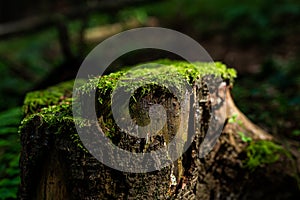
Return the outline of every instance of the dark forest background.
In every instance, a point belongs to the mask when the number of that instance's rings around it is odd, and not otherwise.
[[[57,0],[53,1],[45,0],[34,1],[0,0],[0,95],[0,199],[16,199],[20,180],[18,163],[20,147],[18,128],[22,118],[22,103],[27,92],[48,87],[56,83],[75,78],[76,73],[83,59],[93,47],[106,38],[123,30],[136,27],[149,26],[159,26],[177,30],[190,36],[199,42],[210,54],[214,60],[223,62],[239,72],[232,92],[237,105],[249,118],[268,132],[281,138],[286,147],[298,155],[300,154],[300,66],[300,2],[296,0],[246,0],[242,1],[234,0],[166,0],[162,1],[138,0],[119,0],[115,1],[101,0]],[[169,56],[160,52],[153,53],[142,51],[123,56],[114,65],[131,65],[141,62]]]

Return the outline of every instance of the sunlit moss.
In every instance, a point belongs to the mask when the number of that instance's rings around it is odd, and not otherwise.
[[[74,81],[68,81],[70,82],[65,82],[50,88],[46,89],[47,90],[37,91],[31,92],[26,95],[23,108],[26,115],[32,114],[40,111],[40,109],[46,107],[57,104],[62,103],[68,98],[70,98],[72,94],[72,90]]]
[[[254,170],[258,167],[263,165],[266,164],[270,164],[275,162],[279,159],[281,155],[284,155],[289,156],[289,153],[281,146],[271,141],[261,140],[259,141],[252,141],[246,149],[247,157],[246,161],[245,162],[245,167],[253,171]]]
[[[227,81],[232,84],[237,75],[235,70],[227,67],[223,64],[219,62],[213,63],[200,63],[202,62],[189,63],[185,61],[174,61],[163,59],[164,60],[159,60],[148,63],[141,64],[134,67],[126,68],[121,71],[115,72],[108,75],[102,76],[99,80],[99,77],[95,77],[90,80],[79,90],[83,93],[89,93],[89,91],[97,89],[99,93],[104,94],[109,91],[113,91],[117,86],[121,87],[125,87],[129,92],[133,88],[137,88],[140,84],[141,81],[143,81],[144,85],[157,85],[164,84],[160,86],[174,86],[180,88],[186,83],[192,85],[194,81],[201,78],[205,76],[211,75],[215,77],[219,77]],[[144,87],[141,93],[146,93],[149,89],[149,87]],[[100,96],[98,99],[101,104],[103,100]],[[121,79],[123,81],[118,81]]]
[[[111,95],[112,91],[116,88],[117,84],[130,90],[131,88],[139,86],[139,81],[147,79],[146,83],[139,92],[147,94],[158,83],[165,84],[166,87],[171,85],[178,89],[179,89],[186,83],[192,85],[195,80],[205,76],[206,75],[212,75],[216,77],[220,77],[232,83],[234,78],[236,77],[236,72],[232,69],[228,69],[224,64],[218,63],[189,63],[182,61],[159,60],[148,64],[144,64],[140,67],[126,68],[123,70],[99,77],[92,78],[78,90],[83,94],[88,94],[92,89],[97,89],[97,93],[103,95],[98,95],[98,103],[102,103],[104,99],[109,97],[105,94]],[[63,83],[45,90],[32,92],[27,94],[24,104],[25,119],[23,119],[20,129],[21,134],[25,129],[25,128],[32,125],[32,121],[39,119],[43,123],[49,128],[53,128],[53,134],[60,134],[62,129],[68,129],[72,139],[80,144],[78,135],[76,133],[72,111],[72,99],[73,81]],[[120,82],[119,80],[126,80]]]

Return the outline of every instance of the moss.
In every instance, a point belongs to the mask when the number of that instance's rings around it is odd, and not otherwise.
[[[166,86],[174,86],[180,89],[185,82],[192,84],[195,80],[207,75],[213,75],[217,77],[221,77],[231,83],[236,76],[235,70],[226,68],[225,64],[219,63],[193,63],[193,64],[182,61],[158,60],[156,65],[150,65],[145,64],[146,67],[140,68],[126,68],[123,70],[99,77],[92,78],[80,88],[81,93],[88,94],[92,89],[96,89],[100,95],[98,95],[99,104],[102,104],[107,95],[110,95],[117,85],[118,81],[122,77],[127,73],[126,80],[120,83],[122,87],[127,87],[128,91],[129,89],[138,85],[140,80],[145,80],[145,77],[150,77],[145,83],[149,86],[144,86],[139,92],[146,94],[155,87],[156,83],[162,83]],[[31,121],[38,119],[42,119],[42,123],[46,123],[48,128],[54,128],[54,134],[59,134],[62,129],[69,128],[73,140],[80,145],[78,136],[74,128],[74,122],[71,105],[72,105],[72,101],[71,97],[73,88],[74,81],[66,82],[42,91],[29,92],[26,96],[24,106],[23,105],[25,116],[20,127],[20,131],[22,134],[26,127],[31,125]],[[85,121],[79,120],[83,123]]]
[[[275,163],[280,157],[282,155],[289,157],[290,155],[287,150],[286,150],[281,146],[271,141],[259,140],[261,141],[252,141],[246,149],[247,157],[246,161],[245,162],[245,167],[253,171],[258,167],[267,164]]]
[[[99,93],[104,94],[113,91],[116,87],[118,83],[120,87],[127,87],[126,91],[131,91],[131,88],[135,88],[140,85],[140,81],[143,81],[145,85],[156,85],[157,83],[164,84],[161,86],[174,86],[178,88],[182,88],[185,83],[193,84],[193,82],[200,78],[210,75],[221,78],[226,81],[232,84],[237,75],[235,70],[227,67],[223,64],[219,62],[213,63],[199,63],[201,62],[190,63],[183,61],[173,61],[165,59],[161,60],[154,61],[149,64],[145,63],[136,68],[124,68],[124,70],[109,74],[101,77],[102,78],[96,77],[91,79],[80,89],[82,93],[88,93],[92,90],[98,89]],[[141,93],[145,93],[154,88],[149,87],[144,87]],[[125,75],[126,79],[122,78],[122,82],[118,82],[118,80]],[[99,102],[102,103],[103,101],[102,97],[98,97]]]
[[[210,63],[202,63],[200,62],[190,63],[183,61],[176,61],[176,62],[169,60],[160,60],[157,62],[168,66],[175,69],[183,76],[185,76],[188,82],[191,83],[198,77],[202,77],[206,75],[214,75],[220,77],[221,77],[225,80],[229,80],[232,84],[234,79],[237,75],[235,70],[231,68],[227,68],[226,65],[220,62]]]
[[[69,98],[71,98],[74,81],[68,81],[70,82],[65,82],[60,84],[53,87],[51,87],[45,90],[40,91],[36,91],[28,93],[27,94],[25,98],[23,109],[25,114],[28,115],[38,112],[43,108],[46,107],[62,103]]]
[[[78,147],[86,152],[88,152],[84,147],[76,131],[75,126],[71,105],[72,106],[71,98],[67,98],[56,105],[49,105],[51,106],[41,108],[40,111],[27,116],[23,119],[19,128],[19,133],[23,133],[29,128],[37,124],[33,122],[38,122],[37,130],[41,126],[43,126],[53,134],[60,134],[65,133]],[[83,119],[78,122],[84,123]]]
[[[58,122],[59,123],[65,123],[67,120],[72,121],[73,121],[72,115],[71,102],[69,101],[64,101],[64,102],[58,105],[51,105],[47,107],[41,108],[40,111],[29,115],[22,120],[20,128],[22,130],[23,127],[27,126],[27,125],[32,119],[36,118],[40,118],[44,121],[43,122],[47,123],[49,127],[56,126]]]
[[[58,134],[62,132],[76,133],[72,111],[71,104],[72,106],[72,95],[73,85],[74,81],[68,81],[49,88],[45,90],[31,92],[27,94],[24,103],[23,110],[25,117],[22,121],[19,129],[19,133],[23,133],[28,127],[32,126],[32,122],[39,120],[41,126],[46,123],[47,129],[53,130],[53,134]],[[78,146],[83,147],[77,134],[70,134],[71,139],[76,142]],[[60,124],[64,124],[64,126],[58,125]]]
[[[20,129],[28,123],[32,119],[36,117],[40,117],[41,118],[50,125],[55,124],[56,120],[61,120],[67,118],[71,119],[72,114],[71,111],[72,92],[73,86],[74,81],[68,81],[70,82],[65,82],[49,88],[45,90],[31,92],[27,94],[24,101],[23,110],[25,117],[21,123]]]

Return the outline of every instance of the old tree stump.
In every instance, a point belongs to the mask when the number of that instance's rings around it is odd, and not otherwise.
[[[167,155],[163,161],[153,156],[148,160],[134,160],[137,173],[129,170],[122,171],[106,166],[92,155],[89,150],[94,148],[97,155],[108,160],[113,164],[129,169],[132,165],[132,161],[114,154],[109,150],[97,150],[98,142],[83,143],[78,134],[75,123],[81,128],[93,127],[93,122],[84,118],[90,114],[85,110],[82,119],[74,119],[72,111],[72,96],[73,82],[63,83],[43,91],[32,92],[27,95],[24,104],[25,116],[20,128],[22,149],[20,161],[21,172],[20,199],[87,199],[230,199],[295,199],[299,194],[296,167],[291,156],[276,139],[253,124],[237,109],[229,93],[236,72],[217,62],[216,65],[199,63],[189,64],[184,62],[161,60],[158,66],[125,70],[94,78],[80,87],[78,91],[79,97],[91,97],[95,102],[94,107],[83,101],[80,105],[95,108],[97,123],[111,143],[121,149],[141,155],[169,147],[166,151],[160,150]],[[114,109],[130,119],[133,124],[121,128],[117,125],[124,119],[115,120],[112,111],[112,94],[118,85],[122,90],[134,90],[129,100],[129,114],[125,115],[121,105]],[[166,117],[164,123],[157,123],[158,130],[153,131],[153,126],[143,129],[146,134],[144,138],[136,137],[131,132],[140,131],[139,127],[145,127],[154,121]],[[160,104],[165,110],[162,115],[159,109],[150,109],[153,104]],[[123,96],[116,92],[115,98],[121,103]],[[182,149],[187,149],[182,155],[176,156]],[[213,82],[216,87],[209,88],[208,84]],[[101,132],[93,131],[95,138]],[[175,145],[167,146],[175,139]],[[144,81],[144,86],[135,85]],[[183,86],[189,89],[184,90]]]

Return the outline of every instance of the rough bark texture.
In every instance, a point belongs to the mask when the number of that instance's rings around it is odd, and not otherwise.
[[[190,102],[186,108],[191,110],[190,115],[186,117],[182,131],[188,132],[187,129],[191,129],[195,134],[192,144],[184,154],[170,165],[160,170],[147,173],[128,173],[115,170],[106,166],[93,157],[83,146],[77,135],[74,123],[71,117],[70,95],[71,85],[56,88],[57,99],[49,103],[34,104],[33,101],[28,100],[26,105],[27,115],[21,128],[21,138],[22,148],[20,164],[21,168],[21,176],[20,199],[82,199],[86,200],[99,199],[239,199],[295,199],[299,193],[292,159],[282,153],[276,161],[260,165],[250,170],[245,163],[247,159],[247,148],[253,143],[245,142],[238,132],[243,132],[254,141],[267,140],[273,140],[271,136],[254,125],[238,110],[234,104],[227,85],[227,101],[221,101],[220,109],[226,107],[225,118],[229,119],[233,114],[238,114],[239,123],[227,122],[212,151],[203,158],[198,157],[203,140],[207,131],[211,113],[211,104],[224,96],[210,96],[204,80],[200,79],[193,81],[192,87],[195,92],[189,97]],[[147,114],[151,104],[158,103],[164,106],[167,116],[167,123],[157,135],[150,137],[149,141],[138,139],[119,130],[114,123],[109,123],[112,117],[108,99],[96,108],[101,127],[109,131],[114,130],[112,140],[115,145],[132,152],[147,152],[161,148],[165,143],[171,140],[179,129],[179,112],[184,108],[171,93],[160,87],[154,87],[149,92],[142,95],[139,91],[135,93],[136,101],[132,101],[131,107],[132,117],[140,124],[146,123],[149,118]],[[43,92],[38,92],[33,95],[37,98],[48,95]],[[116,162],[123,158],[113,158]],[[60,105],[59,109],[54,109],[56,105]],[[193,127],[188,126],[192,120]],[[50,94],[55,89],[49,89]],[[111,156],[107,151],[105,156]],[[176,177],[175,183],[171,178]],[[98,94],[104,96],[108,94]],[[45,111],[44,107],[48,107]]]

